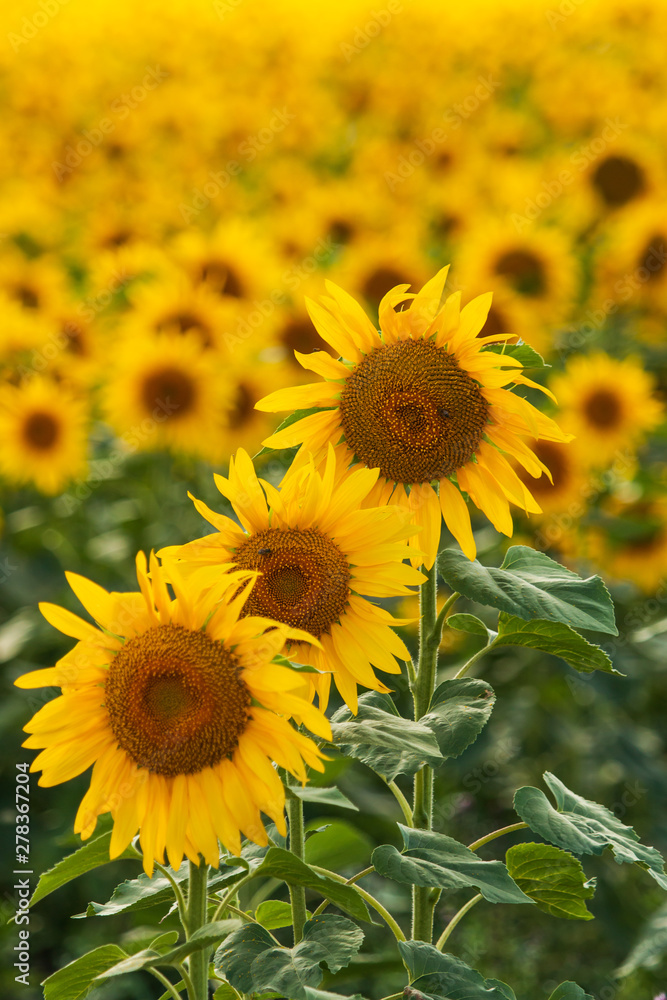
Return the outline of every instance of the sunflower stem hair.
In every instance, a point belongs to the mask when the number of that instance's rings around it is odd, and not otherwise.
[[[293,793],[288,792],[286,805],[287,809],[289,828],[289,849],[300,861],[304,862],[304,838],[303,805],[301,799]],[[292,912],[294,945],[298,944],[303,939],[303,928],[307,918],[305,895],[305,890],[303,886],[289,885],[289,892]],[[294,784],[296,779],[288,776],[288,784]]]
[[[413,692],[415,715],[417,721],[427,713],[435,686],[437,655],[442,625],[437,616],[437,570],[435,562],[429,570],[425,570],[426,578],[420,589],[420,619],[418,667]],[[425,765],[415,776],[413,818],[413,827],[430,831],[432,824],[433,798],[433,769]],[[416,940],[432,941],[433,927],[433,913],[436,901],[430,888],[415,886],[413,891],[412,936]]]
[[[208,864],[197,865],[190,860],[189,867],[188,915],[188,926],[187,933],[189,938],[207,922],[207,894]],[[192,953],[189,960],[189,971],[192,984],[190,1000],[208,1000],[208,961],[210,949],[204,948]]]

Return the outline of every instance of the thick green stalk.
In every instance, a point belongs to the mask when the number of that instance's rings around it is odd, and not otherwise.
[[[437,570],[435,565],[426,572],[426,579],[420,589],[420,610],[419,653],[417,675],[413,690],[415,717],[417,721],[427,713],[435,686],[438,648],[440,640],[440,628],[437,622]],[[414,793],[413,824],[415,828],[430,830],[432,823],[433,801],[433,770],[427,764],[415,776]],[[414,886],[413,891],[412,938],[431,942],[433,931],[433,913],[436,899],[431,888]]]
[[[304,839],[303,806],[301,799],[294,795],[288,793],[287,802],[287,808],[289,827],[289,849],[299,860],[304,861]],[[289,890],[292,912],[294,944],[298,944],[303,939],[303,928],[307,918],[304,886],[290,885]]]
[[[191,860],[189,868],[189,884],[187,910],[188,932],[188,938],[207,923],[207,889],[208,865],[204,863],[200,865],[194,864]],[[189,972],[192,983],[192,987],[190,1000],[208,1000],[208,971],[210,948],[205,948],[192,953],[189,958]]]

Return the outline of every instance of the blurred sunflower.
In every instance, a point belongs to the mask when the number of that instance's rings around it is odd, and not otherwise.
[[[422,533],[412,540],[425,554],[424,565],[432,567],[438,549],[442,518],[469,558],[476,554],[469,513],[460,491],[464,491],[501,532],[511,536],[513,529],[509,500],[531,513],[541,510],[503,452],[515,458],[533,477],[548,471],[521,438],[567,441],[569,437],[549,418],[505,386],[536,385],[524,375],[519,361],[485,348],[500,336],[479,337],[491,304],[491,294],[480,296],[460,311],[460,293],[451,294],[440,306],[447,274],[445,267],[417,294],[408,293],[408,285],[399,285],[384,296],[379,308],[380,334],[354,299],[331,282],[326,282],[330,296],[307,304],[312,320],[320,333],[346,361],[335,360],[323,352],[297,356],[303,366],[325,377],[326,382],[281,390],[260,401],[258,408],[269,411],[314,407],[318,409],[268,438],[264,444],[275,449],[300,445],[317,456],[332,442],[347,465],[356,461],[371,469],[379,469],[380,477],[368,503],[397,504],[410,510]],[[397,312],[395,306],[407,303],[409,308]]]
[[[667,502],[664,497],[643,498],[628,504],[616,502],[607,511],[602,524],[590,526],[585,539],[587,555],[601,570],[603,575],[615,581],[628,581],[634,583],[642,593],[652,594],[664,583],[667,558]]]
[[[552,441],[539,441],[532,447],[536,457],[550,470],[551,479],[544,476],[529,484],[532,491],[544,514],[561,513],[568,517],[577,519],[584,514],[591,500],[601,493],[601,486],[580,453],[570,444]],[[525,469],[517,469],[518,475],[526,484],[530,481]]]
[[[144,450],[166,447],[178,451],[218,460],[223,451],[222,434],[226,412],[232,405],[232,390],[220,364],[214,364],[210,353],[205,350],[194,332],[179,334],[158,334],[125,341],[117,348],[114,364],[103,392],[107,418],[112,427],[135,447]]]
[[[17,386],[6,384],[0,387],[0,470],[11,482],[19,484],[31,482],[43,493],[56,494],[71,480],[85,474],[89,417],[86,404],[66,387],[44,376],[36,375]]]
[[[604,466],[616,456],[635,448],[642,443],[647,432],[655,428],[664,417],[664,406],[655,394],[656,380],[636,358],[616,359],[602,352],[576,356],[569,360],[563,373],[553,377],[551,383],[561,402],[563,424],[576,435],[575,447],[591,466]]]
[[[33,671],[15,681],[21,689],[60,685],[62,694],[39,710],[24,729],[31,734],[23,746],[42,749],[30,769],[43,771],[38,784],[49,787],[69,780],[93,765],[90,786],[80,804],[73,829],[85,840],[94,832],[98,816],[109,811],[114,819],[109,856],[120,856],[139,829],[145,872],[151,877],[155,861],[163,864],[165,848],[170,865],[177,871],[184,854],[197,864],[200,852],[209,865],[219,866],[219,842],[235,855],[240,853],[240,832],[262,846],[269,842],[259,811],[265,812],[285,834],[283,785],[271,762],[276,762],[305,783],[305,764],[323,771],[319,748],[288,723],[295,713],[319,736],[330,738],[328,720],[297,692],[304,684],[300,673],[273,662],[289,635],[305,642],[312,638],[258,616],[239,617],[252,592],[257,573],[218,573],[202,587],[192,575],[185,585],[173,567],[167,573],[152,554],[149,573],[144,554],[137,556],[138,593],[109,593],[82,576],[66,574],[75,594],[99,624],[99,629],[55,604],[40,604],[43,615],[54,627],[80,641],[52,668]],[[177,597],[172,600],[166,582],[170,582]]]
[[[352,711],[357,712],[357,684],[383,692],[390,690],[374,675],[373,667],[392,673],[401,673],[395,657],[410,659],[409,651],[389,626],[406,624],[366,599],[409,595],[409,586],[421,584],[424,575],[401,561],[409,555],[405,541],[414,531],[409,515],[394,508],[375,508],[367,500],[378,478],[377,470],[358,469],[350,473],[337,466],[334,450],[330,446],[321,475],[310,463],[289,468],[279,490],[258,479],[250,457],[241,449],[230,461],[229,479],[215,475],[216,486],[232,505],[242,526],[193,499],[198,511],[217,529],[215,533],[177,548],[162,550],[188,567],[229,565],[261,572],[242,614],[259,614],[312,634],[320,642],[315,646],[291,643],[290,657],[325,673],[314,681],[322,708],[328,703],[331,673],[339,692]]]

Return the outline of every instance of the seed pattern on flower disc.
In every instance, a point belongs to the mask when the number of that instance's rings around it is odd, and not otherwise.
[[[339,620],[348,600],[351,575],[347,559],[333,541],[317,529],[270,528],[249,537],[236,551],[235,562],[239,569],[259,570],[262,575],[258,578],[242,613],[265,616],[308,632],[317,637],[329,631],[332,624]]]
[[[234,751],[249,718],[250,693],[239,676],[239,665],[231,652],[203,632],[193,631],[180,625],[166,624],[157,626],[127,641],[110,664],[105,701],[111,728],[119,744],[138,766],[166,776],[194,773],[214,765]]]
[[[378,468],[387,480],[406,483],[422,483],[448,476],[469,460],[482,438],[488,419],[488,405],[477,383],[459,365],[453,356],[430,340],[408,340],[372,350],[355,368],[345,382],[340,401],[341,421],[347,443],[360,461],[370,468]]]

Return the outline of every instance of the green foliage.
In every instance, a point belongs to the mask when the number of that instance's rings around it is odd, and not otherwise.
[[[561,622],[536,619],[527,622],[518,617],[502,613],[499,617],[499,633],[493,643],[494,647],[509,645],[525,646],[543,651],[562,658],[575,669],[582,672],[589,673],[597,670],[617,674],[608,655],[598,646],[589,642],[571,627]]]
[[[667,954],[667,903],[651,916],[626,959],[616,972],[617,977],[625,978],[640,968],[645,969],[655,969],[661,966]]]
[[[460,959],[452,955],[438,951],[434,946],[418,941],[408,941],[398,943],[399,950],[409,972],[412,988],[427,996],[440,1000],[516,1000],[513,990],[507,985],[496,980],[487,980]]]
[[[288,851],[281,848],[272,847],[268,851],[264,860],[257,870],[257,874],[268,875],[284,881],[289,885],[303,886],[313,890],[358,920],[370,920],[365,903],[354,888],[317,873],[308,865],[301,861]]]
[[[240,920],[223,920],[209,923],[199,928],[183,943],[163,953],[156,948],[146,949],[117,963],[98,974],[98,979],[105,979],[144,969],[174,965],[195,952],[218,945],[220,941],[239,927]]]
[[[102,865],[110,863],[109,848],[111,837],[110,830],[86,844],[41,875],[34,893],[31,899],[31,907],[57,889],[84,874]],[[133,858],[140,859],[140,855],[131,845],[116,860]]]
[[[562,849],[577,854],[600,854],[609,847],[618,863],[634,863],[647,870],[663,889],[667,889],[667,876],[664,871],[664,862],[657,849],[641,844],[635,831],[622,823],[604,806],[587,800],[573,793],[551,773],[545,772],[544,779],[555,798],[557,809],[553,807],[542,791],[530,786],[525,786],[517,791],[514,800],[515,809],[523,821],[527,823],[531,830]]]
[[[342,754],[353,757],[370,767],[390,782],[400,773],[411,775],[426,763],[437,767],[442,761],[437,739],[432,729],[422,722],[415,722],[401,717],[390,697],[376,692],[360,695],[358,713],[354,715],[346,708],[339,709],[332,717],[333,743]]]
[[[580,862],[570,854],[550,844],[524,843],[510,848],[505,855],[509,873],[520,888],[535,901],[539,909],[553,916],[569,919],[590,920],[594,917],[587,909],[585,900],[594,896],[594,885],[587,881]]]
[[[95,986],[97,977],[127,957],[126,953],[115,944],[107,944],[94,949],[65,966],[49,977],[42,983],[44,990],[44,1000],[83,1000]]]
[[[279,947],[268,931],[255,925],[245,926],[230,936],[215,954],[215,965],[238,991],[245,993],[275,991],[293,1000],[314,1000],[315,994],[306,994],[305,989],[319,986],[323,977],[321,963],[325,963],[331,972],[335,973],[347,966],[362,945],[364,936],[360,929],[346,918],[328,914],[323,914],[306,922],[302,941],[293,948]]]
[[[520,362],[523,367],[527,369],[534,369],[547,368],[552,367],[546,363],[541,355],[526,343],[520,342],[515,344],[489,345],[485,350],[502,355],[510,357]]]
[[[454,890],[465,887],[475,886],[490,903],[533,903],[532,899],[519,888],[512,878],[502,861],[483,861],[469,848],[450,837],[429,831],[412,829],[398,824],[406,847],[402,854],[390,845],[382,845],[375,850],[372,856],[372,863],[379,874],[405,884]]]
[[[337,807],[355,811],[359,811],[357,806],[345,795],[337,787],[308,786],[292,785],[287,788],[287,794],[295,796],[305,802],[321,805]]]
[[[421,718],[420,722],[432,729],[435,734],[442,758],[457,757],[470,745],[475,741],[489,719],[495,703],[495,693],[488,683],[475,678],[447,679],[437,687],[432,697],[428,713]]]
[[[291,926],[292,922],[292,915],[290,903],[285,901],[272,899],[261,902],[255,913],[255,918],[265,929],[270,930]]]
[[[593,1000],[595,999],[585,992],[573,982],[563,982],[551,995],[548,1000]]]
[[[614,619],[613,605],[608,591],[599,575],[583,579],[542,553],[526,546],[512,546],[508,551],[500,569],[484,566],[476,560],[470,561],[458,549],[447,549],[440,554],[438,561],[439,571],[451,588],[470,599],[527,620],[535,618],[558,622],[575,627],[618,635]]]

